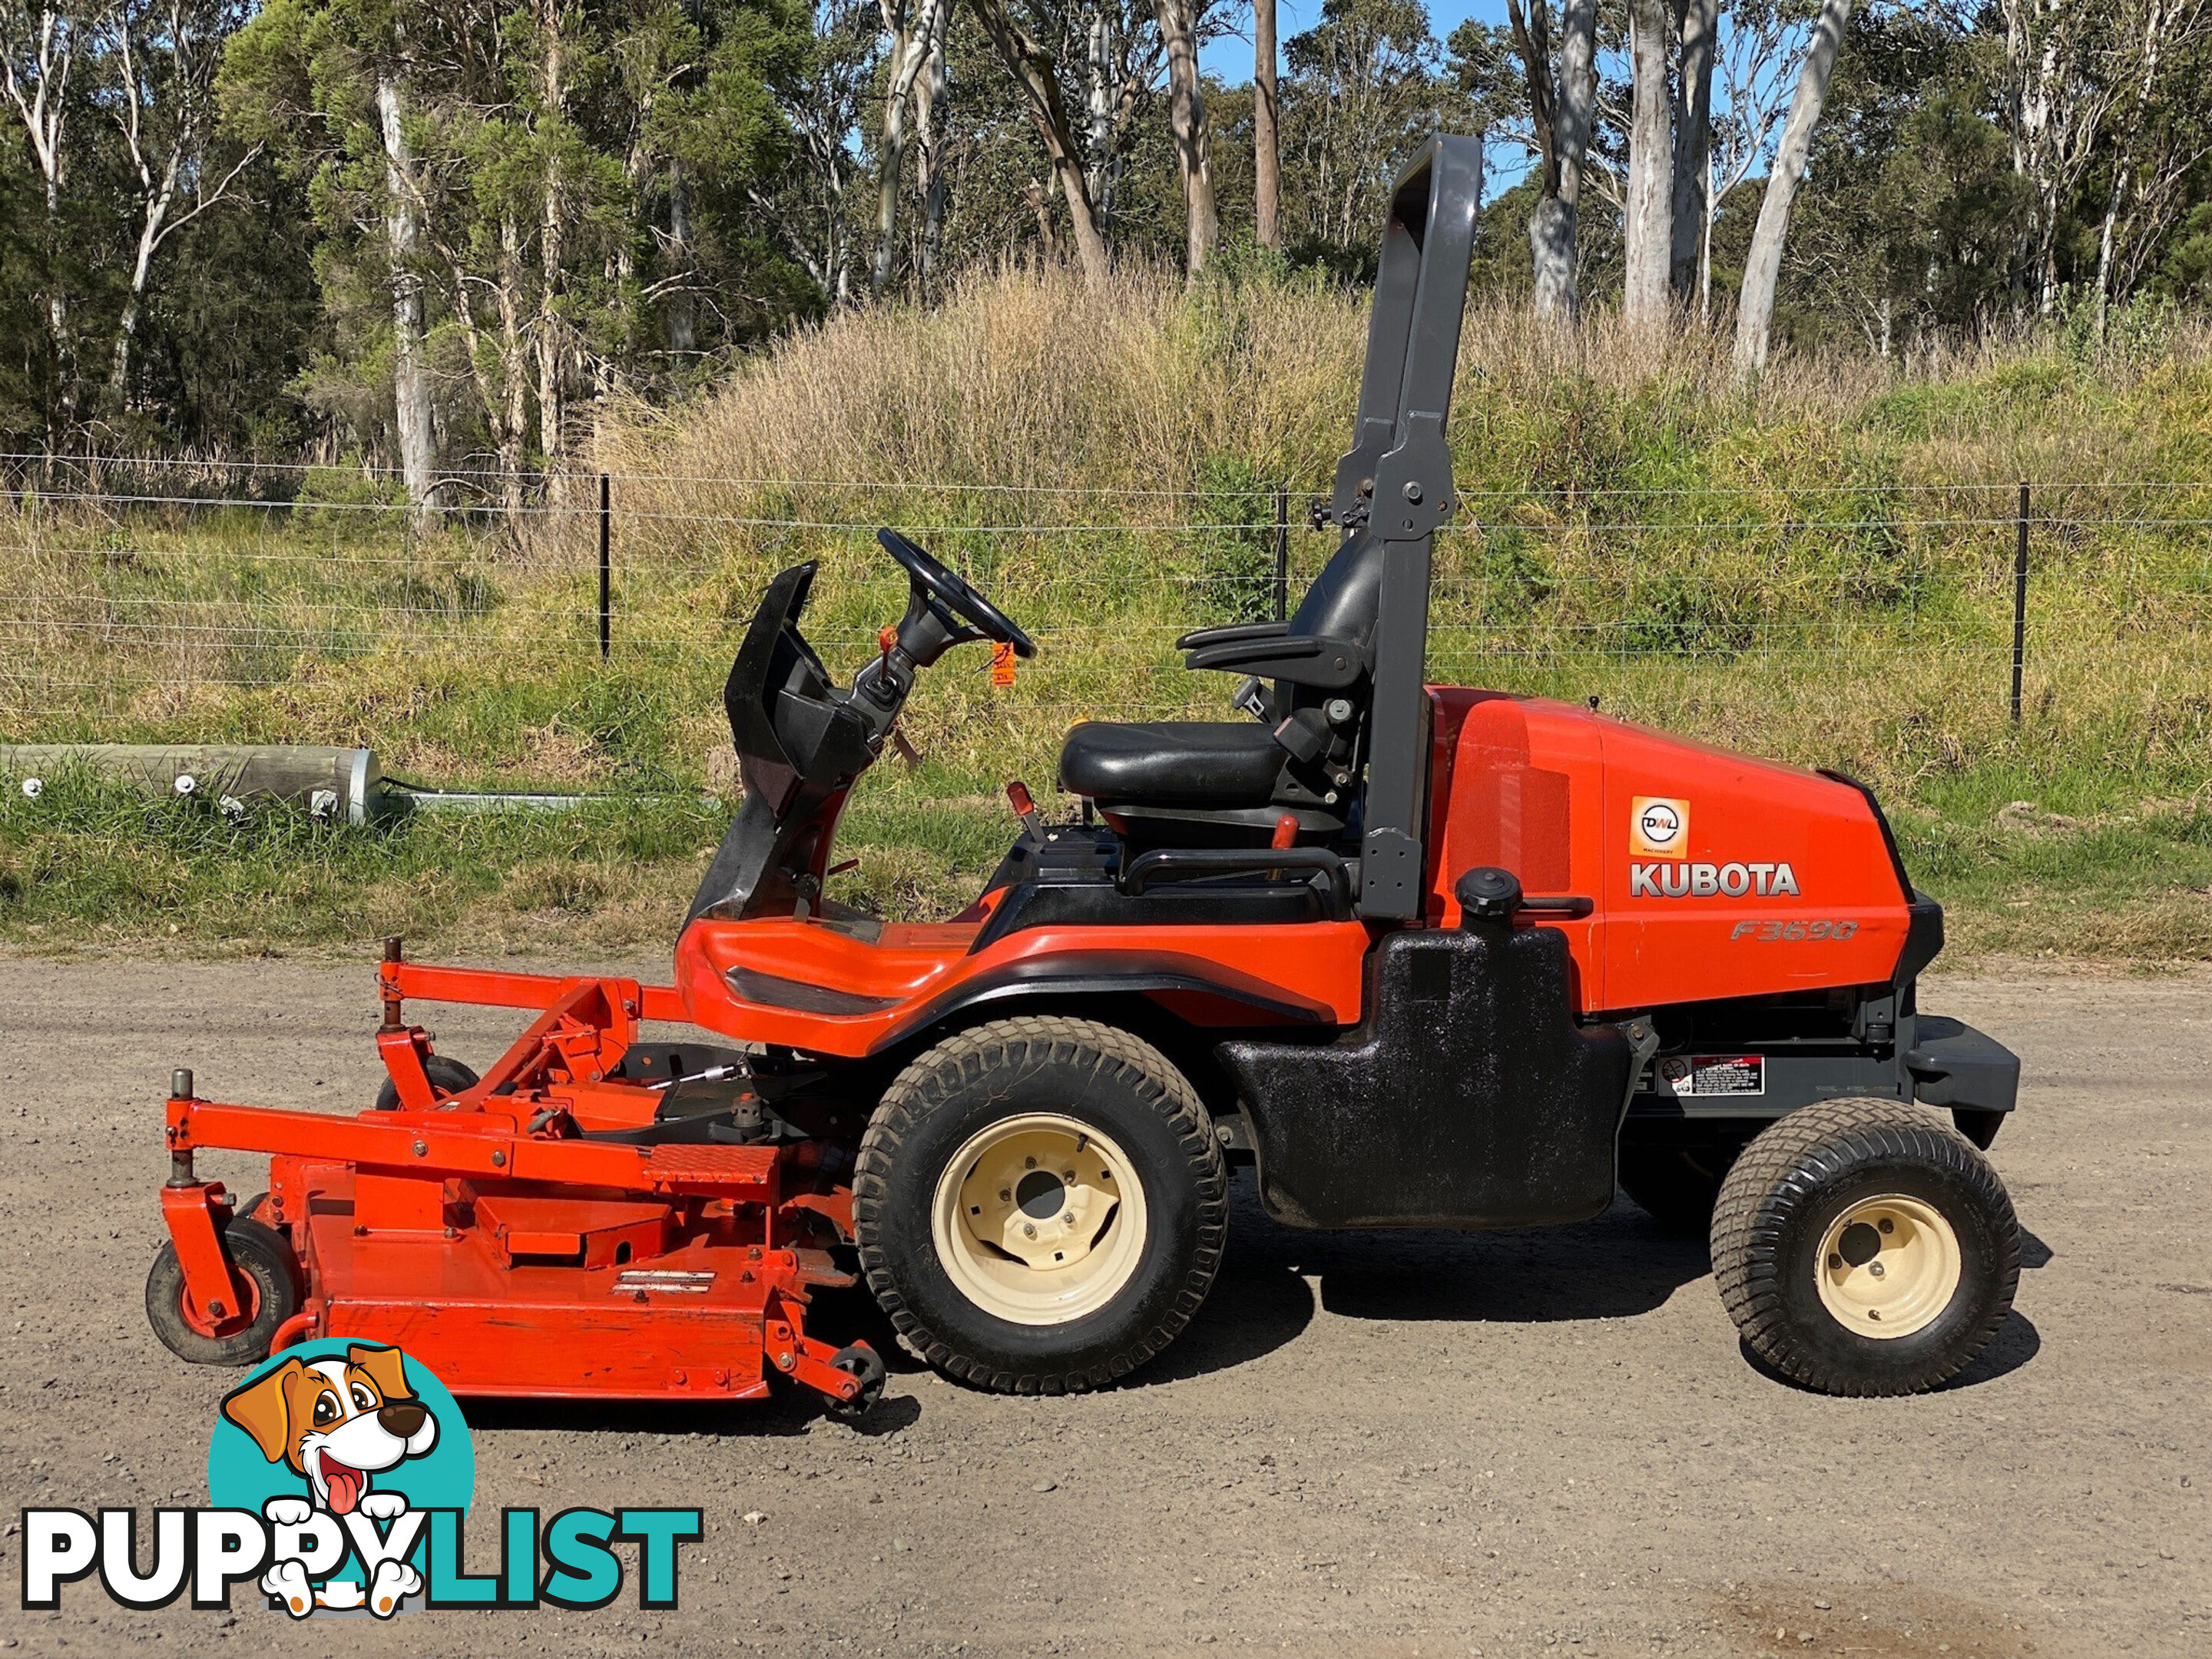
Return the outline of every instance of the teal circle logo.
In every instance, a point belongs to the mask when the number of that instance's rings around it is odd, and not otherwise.
[[[422,1363],[390,1345],[331,1339],[290,1347],[257,1367],[224,1398],[210,1445],[208,1471],[210,1505],[260,1514],[299,1548],[275,1550],[280,1560],[262,1580],[261,1588],[298,1617],[317,1610],[362,1610],[385,1616],[419,1593],[428,1531],[415,1511],[467,1510],[473,1496],[475,1465],[467,1424],[449,1390]],[[412,1540],[402,1553],[392,1547],[401,1540]]]

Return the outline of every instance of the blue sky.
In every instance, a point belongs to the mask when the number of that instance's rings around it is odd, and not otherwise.
[[[1794,77],[1802,46],[1802,26],[1784,37],[1778,54],[1738,65],[1751,74],[1767,123],[1752,167],[1754,173],[1763,169],[1775,136],[1772,122],[1787,105],[1788,77]],[[1254,69],[1249,38],[1249,0],[1225,0],[1235,9],[1228,14],[1246,33],[1215,40],[1201,52],[1206,71],[1230,85],[1249,82]],[[1507,21],[1505,0],[1427,0],[1432,35],[1441,43],[1460,22],[1471,16],[1500,27]],[[1526,152],[1510,142],[1494,143],[1487,158],[1488,187],[1493,192],[1517,182],[1529,164]],[[1282,40],[1311,27],[1319,18],[1324,0],[1278,0],[1278,34]],[[1735,25],[1725,21],[1721,34],[1721,57],[1713,92],[1717,119],[1733,107],[1728,82]],[[1621,72],[1620,66],[1601,59],[1601,72]]]
[[[1251,80],[1255,64],[1249,36],[1250,11],[1245,7],[1237,20],[1243,34],[1214,40],[1201,52],[1201,60],[1206,72],[1232,86]],[[1506,21],[1505,0],[1428,0],[1431,33],[1441,44],[1460,22],[1471,15],[1502,27]],[[1284,40],[1313,26],[1321,15],[1322,0],[1278,0],[1278,40]],[[1487,188],[1493,191],[1516,183],[1525,169],[1526,161],[1514,146],[1494,147],[1486,161]]]
[[[1429,0],[1431,32],[1441,43],[1462,20],[1472,15],[1501,27],[1507,20],[1504,0]],[[1231,84],[1250,81],[1254,65],[1248,36],[1244,39],[1231,38],[1213,42],[1201,56],[1206,71]],[[1320,15],[1322,0],[1278,0],[1278,32],[1284,40],[1311,27]],[[1243,27],[1249,30],[1249,11],[1244,12]]]

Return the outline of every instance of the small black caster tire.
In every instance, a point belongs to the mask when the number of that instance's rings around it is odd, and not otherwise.
[[[1981,1152],[1932,1113],[1901,1100],[1842,1099],[1802,1109],[1775,1122],[1748,1146],[1724,1181],[1710,1231],[1716,1285],[1748,1350],[1781,1376],[1820,1392],[1844,1396],[1893,1396],[1932,1389],[1954,1377],[1984,1351],[2009,1315],[2021,1269],[2018,1220],[2002,1182]]]
[[[830,1361],[832,1367],[860,1377],[861,1385],[859,1392],[848,1400],[830,1401],[827,1407],[830,1415],[842,1421],[854,1424],[866,1418],[884,1398],[888,1379],[888,1367],[879,1354],[866,1344],[854,1344],[838,1351]]]
[[[283,1236],[258,1220],[234,1217],[220,1229],[220,1237],[232,1264],[251,1281],[255,1302],[246,1323],[221,1325],[213,1334],[197,1329],[183,1310],[184,1274],[173,1242],[163,1243],[146,1280],[145,1305],[150,1325],[165,1346],[189,1363],[234,1366],[251,1365],[268,1357],[277,1329],[299,1311],[301,1298],[300,1263]]]
[[[425,1073],[435,1094],[441,1098],[461,1092],[480,1082],[479,1075],[465,1065],[446,1055],[433,1054],[425,1060]],[[398,1110],[401,1104],[396,1083],[387,1075],[375,1099],[376,1110]]]

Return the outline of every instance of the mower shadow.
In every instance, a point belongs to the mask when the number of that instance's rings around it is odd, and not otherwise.
[[[1212,1294],[1189,1328],[1163,1356],[1122,1385],[1136,1389],[1223,1370],[1257,1358],[1295,1340],[1321,1308],[1340,1316],[1364,1320],[1519,1323],[1626,1317],[1651,1310],[1711,1269],[1703,1243],[1668,1237],[1625,1198],[1594,1221],[1567,1227],[1477,1233],[1396,1231],[1331,1233],[1291,1228],[1269,1219],[1260,1205],[1251,1173],[1240,1170],[1232,1182],[1229,1244]]]

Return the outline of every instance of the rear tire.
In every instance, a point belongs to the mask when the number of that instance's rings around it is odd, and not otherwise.
[[[250,1280],[255,1301],[251,1318],[240,1328],[212,1336],[196,1328],[185,1317],[183,1304],[184,1274],[173,1242],[164,1242],[146,1281],[145,1304],[149,1322],[164,1346],[189,1363],[240,1366],[254,1364],[268,1357],[276,1330],[298,1311],[301,1301],[300,1265],[289,1243],[273,1229],[256,1220],[235,1217],[220,1228],[221,1243],[233,1266]]]
[[[464,1091],[481,1080],[477,1073],[460,1061],[441,1054],[433,1054],[425,1060],[424,1071],[435,1095],[441,1098]],[[399,1110],[400,1100],[396,1082],[387,1076],[380,1087],[374,1103],[376,1110]]]
[[[1219,1263],[1226,1225],[1226,1172],[1208,1115],[1187,1079],[1153,1047],[1115,1027],[1059,1017],[1024,1017],[984,1025],[947,1039],[912,1061],[884,1096],[862,1142],[852,1188],[860,1263],[870,1288],[906,1344],[928,1364],[962,1381],[1006,1393],[1057,1393],[1089,1389],[1118,1379],[1166,1347],[1202,1304]]]
[[[1723,1182],[1710,1232],[1717,1286],[1748,1349],[1781,1375],[1826,1394],[1860,1396],[1904,1395],[1935,1388],[1954,1376],[1983,1352],[2010,1311],[2021,1265],[2018,1224],[2004,1186],[1982,1154],[1929,1113],[1905,1102],[1848,1098],[1806,1108],[1776,1122],[1749,1145]]]

